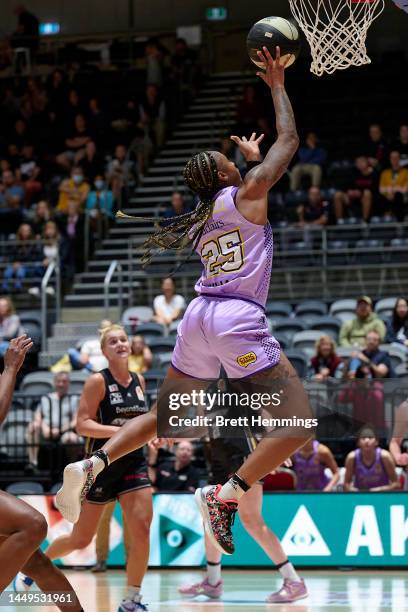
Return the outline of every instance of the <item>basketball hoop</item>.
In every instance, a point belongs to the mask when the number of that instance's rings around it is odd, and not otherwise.
[[[300,27],[304,33],[310,46],[312,55],[311,72],[320,77],[324,72],[331,74],[336,70],[346,69],[351,66],[358,66],[370,63],[365,44],[367,33],[371,24],[381,13],[384,7],[384,0],[289,0],[291,10]]]

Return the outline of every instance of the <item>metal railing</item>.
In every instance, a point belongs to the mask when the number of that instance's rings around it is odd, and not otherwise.
[[[119,285],[119,294],[118,298],[119,304],[119,312],[122,313],[123,309],[123,271],[121,263],[117,260],[112,261],[106,274],[104,280],[104,308],[105,318],[108,319],[109,317],[110,303],[110,293],[109,291],[114,273],[118,269]]]
[[[61,306],[61,271],[59,258],[51,262],[48,266],[41,282],[41,326],[42,348],[43,352],[47,347],[47,308],[48,294],[47,289],[49,288],[52,275],[55,273],[56,283],[55,291],[56,311],[56,322],[60,322]]]

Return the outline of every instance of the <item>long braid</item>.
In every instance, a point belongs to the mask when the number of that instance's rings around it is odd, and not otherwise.
[[[158,220],[152,217],[145,217],[131,216],[118,211],[115,217],[122,218],[132,218],[151,221],[157,230],[144,241],[143,246],[145,251],[142,257],[142,264],[146,265],[150,262],[153,256],[169,249],[180,250],[192,245],[191,251],[184,263],[191,258],[200,240],[206,224],[213,211],[213,197],[219,189],[218,169],[214,156],[209,152],[202,152],[193,156],[187,163],[184,170],[184,178],[188,187],[199,196],[200,201],[193,211],[179,215],[171,219]],[[173,274],[182,265],[179,264]]]

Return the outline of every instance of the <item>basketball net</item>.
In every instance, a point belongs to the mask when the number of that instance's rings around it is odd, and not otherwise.
[[[304,33],[310,46],[312,55],[311,72],[320,77],[324,72],[331,74],[336,70],[346,69],[351,66],[358,66],[370,63],[365,44],[368,29],[373,21],[380,15],[384,7],[384,0],[289,0],[291,10],[300,27]]]

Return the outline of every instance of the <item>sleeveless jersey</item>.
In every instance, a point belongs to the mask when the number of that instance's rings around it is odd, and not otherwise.
[[[319,442],[315,439],[313,442],[313,453],[308,458],[304,457],[298,450],[294,456],[294,466],[297,477],[297,490],[323,490],[329,481],[329,479],[325,473],[325,467],[319,460],[318,452]]]
[[[357,449],[355,452],[354,477],[354,484],[357,489],[365,490],[386,485],[389,484],[389,479],[381,459],[381,449],[377,447],[375,450],[375,458],[373,462],[370,466],[366,466],[363,461],[362,456],[361,449]]]
[[[195,285],[195,289],[198,294],[220,297],[243,298],[256,303],[264,307],[268,296],[273,256],[273,239],[272,230],[269,222],[263,226],[252,223],[244,218],[235,207],[235,198],[238,187],[227,187],[219,192],[215,197],[214,211],[205,226],[203,234],[197,246],[197,251],[200,256],[204,269],[202,275]]]
[[[100,403],[96,417],[97,422],[104,425],[122,426],[128,420],[148,412],[143,392],[137,374],[131,373],[132,379],[128,387],[124,387],[117,382],[112,375],[109,369],[104,369],[99,373],[103,376],[105,384],[105,394],[103,399]],[[102,447],[108,439],[92,438],[87,439],[86,449],[89,454]],[[141,447],[125,456],[128,458],[144,458],[143,449]]]

